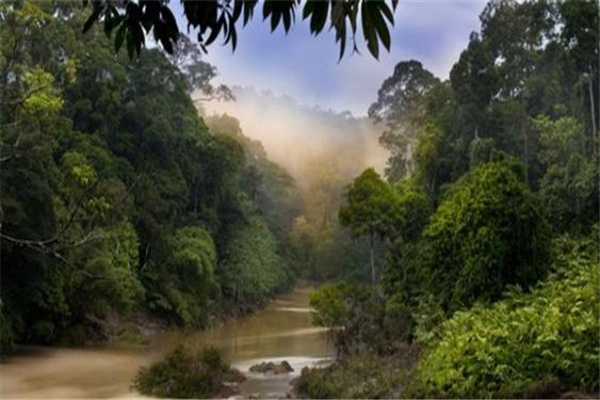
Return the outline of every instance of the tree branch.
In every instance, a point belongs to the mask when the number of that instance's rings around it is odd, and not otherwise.
[[[88,278],[95,279],[107,279],[107,277],[99,275],[93,274],[73,264],[62,255],[52,248],[47,246],[44,241],[40,241],[23,239],[19,239],[0,233],[0,238],[21,247],[25,247],[53,257],[61,261],[67,266],[77,272]]]

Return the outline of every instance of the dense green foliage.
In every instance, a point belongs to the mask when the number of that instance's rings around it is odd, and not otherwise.
[[[86,341],[109,312],[125,313],[141,309],[181,326],[205,326],[214,314],[256,307],[277,290],[289,286],[296,274],[289,229],[297,213],[293,179],[282,169],[268,160],[260,144],[249,140],[234,125],[212,132],[199,116],[188,91],[198,89],[215,95],[209,80],[215,75],[213,67],[199,59],[189,46],[180,48],[177,57],[168,58],[157,49],[144,52],[134,63],[125,56],[114,57],[111,43],[95,28],[84,35],[79,31],[84,17],[71,3],[4,3],[0,9],[0,102],[2,213],[2,349],[8,351],[15,342],[49,343]]]
[[[236,230],[231,239],[225,252],[225,258],[223,262],[222,272],[224,277],[223,282],[223,292],[230,295],[239,305],[247,302],[251,304],[266,298],[276,290],[281,285],[287,283],[290,278],[284,270],[284,261],[277,253],[277,241],[264,222],[257,218],[252,218],[246,225]]]
[[[588,228],[583,221],[593,221],[597,218],[600,205],[599,184],[597,177],[599,163],[592,157],[587,157],[586,140],[582,124],[572,117],[563,117],[553,121],[545,115],[533,120],[540,133],[540,157],[542,162],[547,168],[545,173],[540,182],[540,193],[543,200],[548,218],[552,220],[552,226],[557,233],[567,231],[586,235]]]
[[[190,350],[183,347],[179,347],[166,355],[164,359],[146,367],[141,368],[134,380],[135,388],[143,395],[162,398],[180,398],[184,399],[195,398],[200,399],[225,397],[232,394],[232,389],[228,384],[243,381],[244,377],[239,371],[232,369],[222,357],[221,353],[215,348],[204,348],[196,354],[191,354]]]
[[[215,273],[217,259],[215,247],[211,237],[206,231],[198,227],[185,227],[177,230],[173,237],[166,239],[165,250],[170,256],[168,260],[147,273],[148,287],[152,287],[153,291],[148,294],[150,307],[155,310],[177,318],[177,321],[184,325],[193,325],[206,319],[208,302],[214,295],[216,282]]]
[[[355,236],[387,237],[393,234],[393,230],[400,225],[400,218],[398,206],[399,201],[394,197],[395,193],[372,168],[368,168],[348,186],[346,194],[347,204],[340,207],[339,216],[342,224],[349,227]]]
[[[557,380],[568,388],[580,390],[584,393],[597,392],[599,388],[600,360],[600,328],[598,324],[600,281],[597,244],[594,239],[576,245],[560,240],[558,244],[567,254],[559,255],[554,274],[545,282],[528,293],[516,288],[509,293],[506,298],[489,307],[479,304],[467,311],[457,313],[439,327],[439,331],[419,365],[419,378],[425,395],[435,397],[466,398],[513,397],[524,393],[529,386],[542,380]]]
[[[380,302],[376,301],[370,288],[361,284],[350,284],[343,282],[335,285],[331,284],[324,285],[309,295],[309,305],[314,311],[314,321],[316,325],[331,328],[329,333],[336,348],[339,356],[353,354],[363,348],[372,349],[386,341],[385,332],[380,329],[384,311]]]
[[[547,224],[543,217],[539,203],[530,192],[523,178],[506,163],[491,162],[479,166],[453,185],[451,190],[442,201],[423,234],[423,239],[431,253],[429,261],[431,265],[425,272],[432,283],[432,290],[440,300],[444,308],[457,309],[470,305],[476,300],[497,300],[507,284],[517,284],[527,287],[544,276],[549,244],[549,236]]]
[[[385,396],[480,397],[560,396],[564,391],[597,392],[600,336],[597,239],[599,214],[598,176],[598,2],[535,2],[491,1],[481,15],[481,32],[473,34],[446,82],[439,81],[416,61],[400,62],[381,88],[368,114],[385,128],[380,142],[392,151],[386,172],[387,181],[369,185],[361,184],[373,172],[368,170],[352,183],[339,217],[358,233],[369,232],[368,226],[387,220],[390,208],[398,217],[385,232],[386,239],[382,244],[385,260],[379,260],[384,298],[380,298],[381,290],[348,289],[348,285],[325,286],[310,297],[317,324],[332,327],[340,355],[351,355],[334,368],[306,372],[301,380],[306,396],[352,396],[352,390],[378,381],[351,372],[361,364],[351,356],[365,349],[377,352],[383,360],[402,357],[398,341],[425,347],[425,357],[416,364],[412,386],[399,379],[391,389],[383,382],[372,393]],[[366,201],[383,193],[393,193],[387,209]]]

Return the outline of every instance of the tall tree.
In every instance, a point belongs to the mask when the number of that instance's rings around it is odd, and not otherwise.
[[[561,38],[575,64],[579,77],[578,84],[586,88],[582,91],[583,103],[588,107],[592,141],[592,154],[597,155],[598,151],[598,129],[597,125],[599,116],[598,93],[598,85],[599,51],[598,34],[600,14],[598,2],[592,1],[587,2],[567,1],[559,4],[561,19],[564,27],[561,33]]]
[[[376,121],[384,123],[385,129],[380,138],[380,143],[391,152],[386,171],[387,177],[394,182],[412,172],[414,147],[422,125],[423,125],[426,108],[425,100],[428,93],[440,82],[417,61],[412,61],[401,62],[396,65],[393,75],[386,79],[379,90],[377,101],[370,106],[368,111],[369,117]]]
[[[172,64],[177,67],[184,77],[188,87],[188,90],[197,106],[203,102],[215,100],[222,101],[227,101],[234,100],[235,98],[230,88],[224,84],[214,87],[211,81],[217,76],[217,71],[216,67],[202,59],[202,52],[200,48],[190,40],[188,36],[181,34],[173,51],[168,57]]]
[[[367,169],[349,185],[346,192],[347,204],[341,206],[339,212],[340,222],[351,229],[354,236],[367,236],[370,244],[370,261],[372,284],[376,286],[377,278],[375,262],[375,241],[377,237],[384,238],[392,237],[402,217],[398,199],[392,188],[385,182],[373,168]]]

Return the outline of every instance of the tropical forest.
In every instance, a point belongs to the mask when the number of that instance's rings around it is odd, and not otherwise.
[[[13,0],[0,2],[0,399],[219,398],[254,399],[509,398],[600,398],[600,9],[597,0],[531,1],[273,0]]]

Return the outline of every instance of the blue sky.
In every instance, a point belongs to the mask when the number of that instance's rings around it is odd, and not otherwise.
[[[311,37],[307,23],[299,18],[287,36],[281,30],[271,34],[269,24],[262,21],[261,14],[258,8],[253,20],[244,28],[238,30],[238,46],[234,54],[229,46],[221,46],[218,40],[210,46],[205,59],[216,66],[219,71],[218,83],[225,83],[229,85],[252,86],[259,90],[270,90],[277,94],[287,94],[306,104],[339,111],[349,110],[355,115],[366,115],[367,108],[376,98],[377,90],[385,78],[391,74],[396,63],[403,60],[416,59],[437,76],[446,80],[453,64],[467,44],[470,32],[479,30],[479,15],[485,6],[485,1],[461,1],[401,0],[395,14],[395,26],[392,32],[392,48],[389,54],[383,50],[378,61],[369,55],[360,36],[359,45],[362,55],[348,53],[338,64],[338,48],[332,32],[324,32],[317,37]],[[173,2],[181,30],[185,30],[187,25],[178,2]]]

